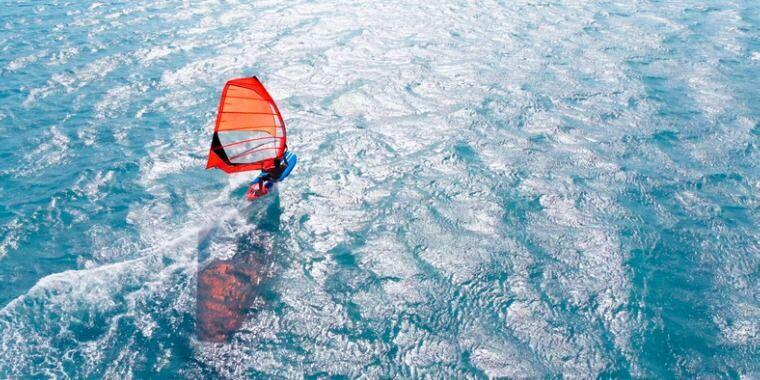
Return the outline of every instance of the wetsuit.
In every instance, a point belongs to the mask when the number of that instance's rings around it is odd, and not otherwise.
[[[259,183],[260,187],[264,186],[269,189],[273,184],[275,182],[279,180],[282,174],[287,167],[287,163],[283,159],[279,165],[269,169],[263,171],[265,175],[261,177]]]

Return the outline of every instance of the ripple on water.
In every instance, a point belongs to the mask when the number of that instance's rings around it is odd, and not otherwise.
[[[294,3],[223,4],[162,2],[113,4],[12,5],[1,10],[0,129],[7,132],[0,149],[0,279],[11,284],[0,292],[0,377],[169,377],[212,378],[328,376],[411,377],[663,377],[756,376],[758,334],[757,111],[754,5],[740,2],[711,4],[477,2],[432,4]],[[259,75],[281,107],[289,127],[289,146],[300,156],[297,172],[277,189],[277,201],[248,205],[240,200],[247,176],[202,171],[221,86],[229,77]],[[260,253],[262,284],[239,331],[225,344],[200,341],[194,326],[197,269],[214,262],[229,261]]]

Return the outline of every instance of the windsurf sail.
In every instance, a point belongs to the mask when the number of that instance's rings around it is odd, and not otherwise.
[[[278,108],[274,101],[259,80],[255,77],[232,79],[226,83],[222,93],[206,168],[218,168],[228,173],[255,170],[264,170],[273,167],[275,158],[281,159],[286,149],[286,134],[285,125]]]

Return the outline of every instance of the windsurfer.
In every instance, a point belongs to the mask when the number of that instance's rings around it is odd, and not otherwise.
[[[271,188],[274,182],[278,181],[287,167],[287,160],[281,160],[278,158],[273,158],[274,165],[272,168],[264,170],[258,181],[259,186],[259,190],[263,190],[264,186],[267,189]]]

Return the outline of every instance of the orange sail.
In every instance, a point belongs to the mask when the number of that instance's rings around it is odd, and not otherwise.
[[[267,91],[256,77],[229,80],[225,85],[220,103],[206,168],[218,168],[228,173],[255,170],[264,170],[273,167],[275,158],[281,159],[286,149],[286,134],[285,125],[278,108]]]

